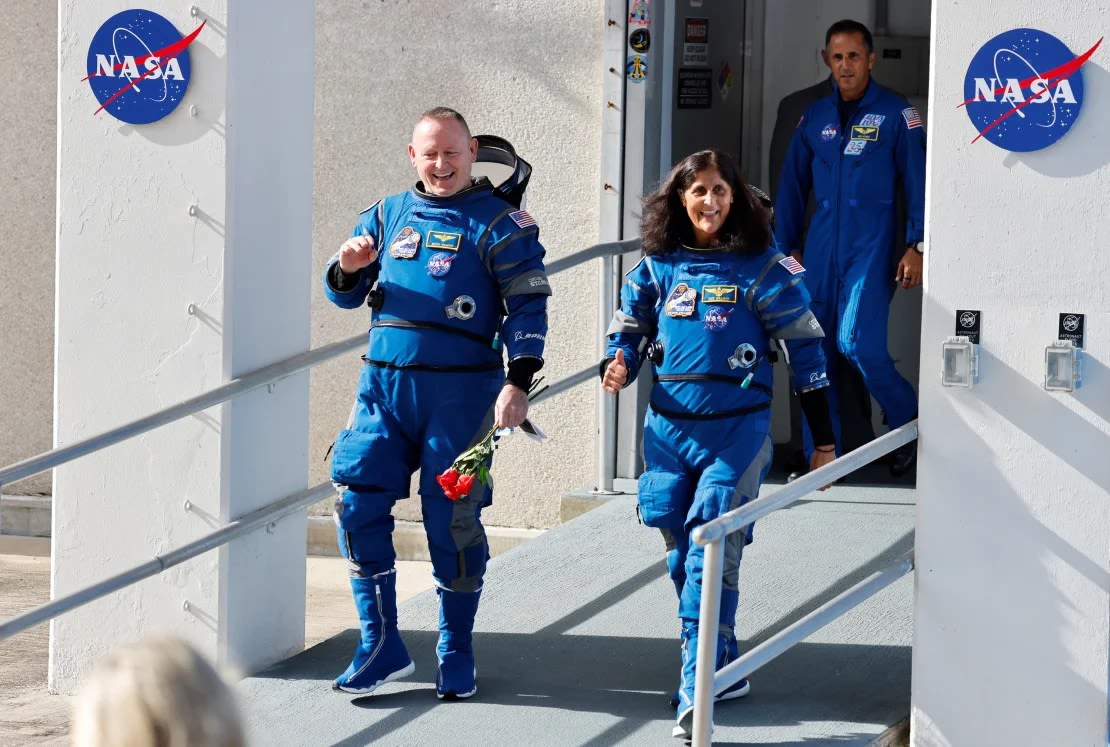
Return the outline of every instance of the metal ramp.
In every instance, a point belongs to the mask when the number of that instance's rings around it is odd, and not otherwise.
[[[678,678],[678,627],[675,594],[666,575],[659,533],[637,524],[632,497],[623,496],[492,560],[474,633],[480,689],[472,701],[439,702],[434,694],[437,599],[431,591],[400,604],[399,624],[417,670],[410,678],[383,686],[373,696],[357,697],[330,691],[330,681],[347,663],[358,633],[352,629],[242,682],[243,701],[253,744],[294,745],[578,745],[680,745],[670,734],[674,716],[668,702]],[[867,745],[909,713],[912,624],[912,580],[903,578],[753,674],[751,695],[716,707],[714,744]],[[912,549],[915,491],[910,487],[838,486],[760,520],[741,567],[741,600],[737,631],[745,650]]]

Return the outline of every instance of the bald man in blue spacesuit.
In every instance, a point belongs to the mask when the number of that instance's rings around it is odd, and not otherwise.
[[[814,312],[825,332],[826,357],[831,359],[837,350],[861,372],[868,389],[883,410],[888,427],[897,428],[917,417],[917,399],[913,387],[896,369],[887,346],[889,306],[896,285],[909,289],[922,283],[924,225],[925,131],[919,113],[901,96],[877,84],[869,75],[875,59],[871,34],[863,24],[845,19],[828,28],[824,58],[832,73],[836,89],[807,108],[791,141],[775,200],[776,238],[780,248],[804,262]],[[913,442],[894,452],[890,471],[899,476],[910,469],[917,451]],[[895,227],[896,192],[900,183],[905,194],[908,214],[905,227]],[[807,200],[811,191],[817,205],[802,247]],[[829,391],[839,446],[840,428],[836,416],[835,389]],[[808,431],[804,440],[807,456],[813,450]]]
[[[479,147],[461,114],[443,107],[426,111],[416,125],[408,153],[420,179],[412,189],[383,199],[362,212],[351,237],[328,262],[323,274],[325,295],[340,308],[357,308],[367,302],[374,311],[354,409],[334,445],[331,477],[338,491],[335,514],[340,551],[347,560],[362,636],[350,665],[334,682],[334,689],[362,695],[415,670],[397,627],[393,503],[408,495],[411,476],[417,469],[423,517],[440,605],[436,695],[442,699],[467,699],[478,691],[471,635],[489,553],[480,513],[492,501],[491,487],[476,481],[469,494],[452,501],[434,478],[495,425],[511,429],[525,421],[532,378],[542,366],[547,325],[546,306],[550,294],[536,222],[487,180],[470,178]]]

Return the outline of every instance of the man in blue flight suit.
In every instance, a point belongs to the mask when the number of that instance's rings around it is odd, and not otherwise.
[[[797,126],[789,148],[775,202],[776,238],[781,249],[804,259],[815,314],[825,332],[826,358],[839,350],[861,373],[868,388],[883,410],[887,425],[894,429],[917,417],[917,400],[913,387],[897,371],[887,348],[889,306],[895,286],[913,288],[922,282],[924,222],[925,132],[918,112],[901,96],[877,84],[869,75],[875,60],[871,33],[863,24],[845,19],[828,28],[824,57],[836,84],[836,91],[810,105]],[[911,443],[895,452],[890,465],[893,475],[905,474],[915,462],[916,447]],[[902,242],[895,241],[896,192],[900,182],[905,194],[908,214]],[[812,190],[816,207],[802,248],[807,198]],[[807,458],[813,447],[808,431],[804,440]],[[838,441],[840,436],[835,403],[832,407]]]
[[[476,481],[470,493],[452,502],[434,478],[495,425],[512,429],[525,421],[532,377],[542,367],[550,290],[535,220],[485,179],[470,178],[479,147],[460,113],[442,106],[422,114],[407,151],[420,179],[411,190],[387,197],[363,211],[351,237],[328,262],[323,275],[325,293],[338,307],[357,308],[367,301],[373,310],[369,344],[350,421],[335,441],[331,474],[338,491],[335,513],[340,551],[348,561],[362,638],[351,663],[332,687],[360,695],[415,671],[397,628],[395,552],[392,540],[394,501],[408,496],[411,476],[418,468],[422,513],[440,602],[437,689],[439,699],[469,698],[478,690],[471,636],[489,551],[480,513],[493,500],[489,486]],[[508,369],[505,373],[502,346],[508,350]]]

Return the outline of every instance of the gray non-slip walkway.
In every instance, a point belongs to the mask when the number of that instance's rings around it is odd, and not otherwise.
[[[350,630],[242,683],[253,745],[578,745],[679,745],[669,734],[674,714],[667,703],[678,678],[678,628],[674,590],[666,576],[659,533],[637,524],[632,497],[621,497],[492,560],[475,631],[480,691],[471,701],[438,702],[434,690],[437,599],[430,591],[400,605],[400,627],[417,668],[415,674],[362,698],[330,691],[330,680],[346,666],[357,637],[353,618]],[[754,674],[750,696],[716,706],[714,744],[865,745],[909,713],[912,582],[908,575]],[[845,588],[880,569],[913,547],[913,489],[838,486],[761,520],[741,566],[741,608],[737,631],[745,647],[756,644]]]

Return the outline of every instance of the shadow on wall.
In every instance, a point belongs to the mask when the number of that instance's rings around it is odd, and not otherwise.
[[[990,713],[1002,703],[1027,700],[1029,676],[1053,672],[1053,686],[1044,688],[1037,709],[1057,715],[1044,723],[1045,730],[1065,719],[1083,719],[1093,703],[1105,698],[1080,665],[1070,665],[1066,675],[1054,676],[1076,656],[1068,636],[1075,636],[1077,617],[1086,614],[1083,601],[1068,592],[1087,584],[1104,592],[1110,590],[1110,575],[1100,557],[1075,544],[1092,533],[1072,523],[1074,538],[1061,534],[1060,522],[1046,523],[1037,511],[1068,500],[1050,485],[1032,486],[1020,482],[1023,476],[1009,473],[1005,464],[990,459],[996,447],[982,444],[974,423],[998,421],[1000,431],[1019,431],[1038,442],[1027,450],[1031,459],[1039,448],[1105,492],[1110,492],[1110,436],[989,350],[980,348],[980,379],[973,393],[953,389],[929,398],[922,437],[930,454],[926,465],[969,466],[967,446],[985,457],[974,469],[961,469],[962,494],[975,500],[932,502],[925,518],[919,516],[918,537],[933,543],[928,555],[919,551],[917,628],[950,629],[943,639],[932,636],[921,656],[938,646],[962,649],[969,671],[995,671],[995,689],[982,706]],[[1011,648],[1025,643],[1020,660],[1004,660],[999,651],[973,642],[992,626]],[[1092,388],[1103,392],[1110,372],[1104,364],[1086,359],[1084,372],[1102,384]],[[946,477],[934,484],[928,471],[918,474],[924,501],[944,488]],[[985,719],[978,733],[986,742],[1016,736],[1004,729],[992,732]],[[923,715],[919,724],[960,721],[956,715],[936,712]],[[1053,743],[1049,733],[1025,734],[1019,741],[1030,744]],[[1079,389],[1074,398],[1095,412],[1095,397]],[[931,438],[929,421],[946,426],[946,433]],[[960,610],[978,610],[977,615],[954,624]],[[956,587],[944,582],[955,572],[965,579]],[[1021,627],[1013,627],[1012,610],[1021,610]],[[952,312],[934,308],[929,313],[935,319]],[[954,559],[944,547],[962,548]],[[950,625],[967,636],[961,642]],[[1100,401],[1096,407],[1104,412],[1108,405]],[[921,598],[932,600],[922,609]]]

